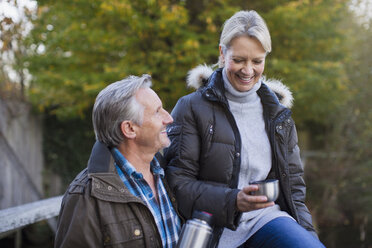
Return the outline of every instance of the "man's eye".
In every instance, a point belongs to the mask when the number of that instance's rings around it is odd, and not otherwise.
[[[264,61],[260,60],[259,60],[252,61],[256,64],[260,64]]]

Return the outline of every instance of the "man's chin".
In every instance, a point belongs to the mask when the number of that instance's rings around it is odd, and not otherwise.
[[[169,139],[168,140],[168,141],[163,143],[163,145],[162,149],[164,149],[169,147],[171,143]]]

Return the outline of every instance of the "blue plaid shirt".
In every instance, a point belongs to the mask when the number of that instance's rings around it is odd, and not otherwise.
[[[159,199],[159,205],[151,188],[143,177],[142,173],[138,173],[135,169],[115,147],[112,151],[116,164],[116,168],[119,175],[124,184],[133,195],[142,199],[153,215],[161,237],[163,246],[165,248],[170,248],[175,247],[179,238],[179,233],[181,225],[180,220],[172,206],[162,181],[159,179],[164,177],[164,171],[160,166],[155,157],[151,164],[151,168],[157,187]]]

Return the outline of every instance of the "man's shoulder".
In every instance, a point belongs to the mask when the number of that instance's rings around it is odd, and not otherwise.
[[[67,189],[66,194],[83,194],[89,182],[89,178],[87,168],[85,168],[80,172],[70,184]]]
[[[88,176],[87,168],[85,168],[85,169],[81,171],[69,185],[66,190],[63,197],[62,202],[62,207],[61,212],[63,209],[64,213],[72,208],[73,210],[77,204],[81,199],[85,198],[85,194],[89,194],[91,192],[88,190],[89,186],[88,187],[90,181],[91,181]]]
[[[89,190],[93,181],[97,184],[97,183],[102,184],[110,184],[114,183],[118,184],[118,177],[116,173],[110,172],[93,173],[89,173],[87,168],[85,168],[78,174],[70,184],[67,189],[65,195],[70,194],[83,194],[88,193],[90,194]],[[120,178],[119,181],[120,183]]]
[[[118,174],[110,172],[100,173],[88,173],[87,169],[83,169],[70,184],[67,190],[64,195],[64,202],[89,201],[119,202],[122,203],[134,202],[138,202],[139,200],[131,194],[128,189],[121,180]]]

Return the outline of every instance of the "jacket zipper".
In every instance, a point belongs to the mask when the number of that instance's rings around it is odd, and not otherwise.
[[[275,144],[275,137],[276,127],[279,122],[283,119],[287,119],[290,112],[290,110],[287,110],[282,113],[274,119],[271,121],[269,121],[268,120],[271,139],[273,150],[273,157],[275,164],[275,168],[274,168],[276,173],[279,178],[280,181],[282,177],[282,176],[280,172],[277,155],[277,148]],[[292,212],[291,216],[296,216],[295,211],[290,203],[292,200],[292,198],[289,193],[288,197],[291,199],[284,199],[290,209],[291,213]]]

